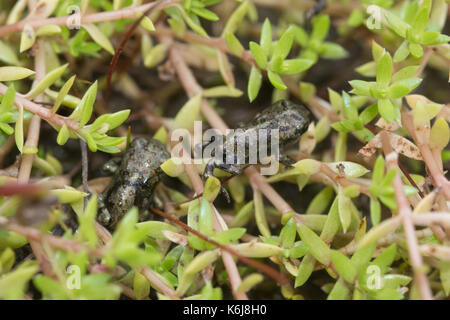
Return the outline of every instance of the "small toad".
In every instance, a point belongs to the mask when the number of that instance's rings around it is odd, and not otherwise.
[[[148,140],[141,137],[133,140],[128,148],[122,158],[116,158],[106,164],[105,169],[114,173],[112,180],[105,190],[99,196],[99,213],[97,220],[106,227],[110,228],[114,228],[118,222],[133,206],[137,206],[140,210],[139,220],[142,221],[148,220],[150,216],[148,209],[154,200],[154,192],[157,185],[160,181],[164,171],[159,166],[171,157],[163,143],[157,140],[153,139]]]

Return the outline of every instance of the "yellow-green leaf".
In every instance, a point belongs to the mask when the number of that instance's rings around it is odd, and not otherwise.
[[[0,67],[0,81],[11,81],[18,80],[29,77],[31,75],[35,73],[35,72],[29,69],[20,67],[7,66],[5,67]]]
[[[88,25],[83,25],[83,26],[95,42],[107,51],[113,55],[114,55],[114,49],[108,38],[102,33],[98,27],[93,24],[86,24]]]

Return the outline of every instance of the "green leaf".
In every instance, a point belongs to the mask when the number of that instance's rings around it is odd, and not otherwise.
[[[32,100],[47,89],[49,87],[60,78],[66,69],[68,65],[69,64],[66,64],[62,66],[55,69],[50,72],[35,86],[25,95],[26,98]]]
[[[157,239],[166,239],[165,234],[164,236],[163,231],[168,230],[174,232],[178,232],[177,228],[167,223],[160,221],[145,221],[137,224],[136,225],[137,229],[142,231],[144,233],[149,237]]]
[[[381,270],[382,274],[386,273],[394,261],[396,256],[397,250],[396,243],[392,244],[387,248],[373,260],[371,264],[373,265],[377,265]]]
[[[200,202],[199,200],[195,200],[191,202],[190,202],[187,215],[187,222],[188,226],[196,230],[198,230],[198,225],[200,210]],[[198,250],[204,250],[205,248],[206,243],[201,239],[193,234],[189,234],[188,240],[191,247]]]
[[[180,280],[179,279],[179,284],[176,291],[176,294],[181,296],[187,291],[193,282],[197,274],[202,270],[211,264],[215,262],[219,256],[219,250],[209,250],[201,253],[196,256],[185,268]]]
[[[140,26],[144,28],[146,30],[151,32],[156,30],[155,29],[155,28],[152,21],[151,20],[148,16],[144,16],[146,17],[143,17],[140,23]]]
[[[364,64],[355,69],[360,74],[366,77],[375,77],[376,75],[376,63],[375,61],[371,61],[369,62]]]
[[[175,264],[180,258],[184,250],[184,246],[183,245],[180,245],[176,246],[168,252],[161,265],[166,270],[171,270],[175,265]]]
[[[351,203],[351,199],[344,195],[345,194],[341,191],[339,192],[338,193],[338,204],[340,221],[343,229],[344,233],[346,233],[351,223],[352,217],[351,213],[352,211]]]
[[[351,261],[360,274],[362,268],[364,270],[367,265],[372,257],[375,251],[377,246],[376,243],[374,243],[369,245],[367,244],[363,246],[359,246],[351,258]],[[365,274],[365,270],[363,271]]]
[[[256,258],[265,258],[278,255],[282,253],[283,249],[276,245],[271,244],[267,243],[256,242],[252,243],[246,243],[234,244],[228,245],[239,253],[247,257]]]
[[[56,35],[60,34],[62,29],[57,25],[46,25],[39,28],[36,33],[36,36],[40,37],[43,36],[49,36]]]
[[[222,35],[226,34],[228,32],[235,33],[241,23],[241,22],[247,13],[249,8],[249,1],[245,1],[240,4],[238,8],[236,8],[228,19],[227,21],[224,29]]]
[[[186,13],[185,10],[180,8],[180,11],[187,25],[196,33],[202,36],[207,37],[207,33],[203,28],[195,15]],[[226,31],[234,32],[234,30],[228,30]]]
[[[370,215],[372,223],[374,226],[378,224],[380,222],[381,218],[381,207],[380,202],[376,199],[371,197],[370,200]]]
[[[0,257],[0,274],[4,274],[10,271],[14,264],[15,260],[15,255],[14,250],[8,247],[1,252]]]
[[[216,235],[215,235],[211,238],[218,243],[226,245],[236,241],[242,237],[245,234],[246,230],[245,228],[232,228],[221,232]]]
[[[290,248],[294,245],[296,234],[296,226],[295,222],[293,218],[290,218],[286,224],[282,229],[280,233],[281,246],[284,248]]]
[[[262,235],[266,237],[270,237],[271,235],[269,227],[267,220],[265,209],[261,193],[259,190],[254,190],[253,194],[253,198],[255,210],[255,218],[258,229]]]
[[[316,95],[316,87],[311,83],[302,81],[299,85],[300,89],[300,94],[302,101],[306,102],[308,101]],[[316,125],[316,142],[320,142],[323,138],[325,138],[329,131],[329,119],[328,121],[326,117],[320,119],[318,123]],[[318,138],[318,133],[320,131],[319,137]],[[326,128],[328,124],[328,129],[326,129]],[[320,126],[320,130],[319,131],[319,126]],[[325,134],[325,136],[322,135]]]
[[[61,203],[67,203],[74,204],[78,202],[84,198],[87,194],[78,190],[68,186],[65,186],[64,189],[53,189],[49,192],[54,196],[58,197],[58,201]],[[83,211],[75,211],[81,215]]]
[[[394,55],[393,60],[395,63],[400,62],[407,58],[407,57],[409,54],[408,41],[405,40],[396,51]]]
[[[340,278],[335,284],[332,289],[327,298],[327,300],[345,300],[349,299],[350,295],[350,291],[349,289],[342,278]]]
[[[286,58],[290,51],[292,47],[293,42],[294,38],[293,29],[291,26],[286,30],[285,30],[280,38],[273,48],[272,59],[277,58],[275,59],[280,59],[284,60]]]
[[[296,277],[294,286],[295,288],[303,285],[309,278],[314,270],[315,265],[315,261],[314,257],[310,254],[306,254],[306,255],[302,260],[299,267],[297,277]]]
[[[383,55],[385,53],[385,49],[376,42],[377,41],[372,40],[372,48],[371,53],[372,51],[372,56],[375,62],[378,63],[379,60]]]
[[[416,58],[420,58],[422,57],[424,52],[423,48],[420,44],[414,43],[410,43],[409,45],[409,49],[412,55]]]
[[[358,244],[358,248],[362,248],[368,245],[376,245],[378,240],[383,237],[390,233],[395,231],[401,224],[401,220],[397,218],[390,218],[392,219],[385,220],[377,225],[371,228]]]
[[[13,49],[4,42],[0,40],[0,61],[2,61],[7,64],[12,65],[18,65],[20,64],[18,58]]]
[[[221,183],[219,179],[213,176],[212,177],[208,177],[208,178],[205,183],[203,195],[203,198],[207,201],[213,202],[219,193],[221,188]]]
[[[225,39],[227,43],[228,46],[233,53],[238,56],[241,56],[242,54],[245,50],[241,43],[240,42],[233,33],[229,32],[228,31],[225,35]]]
[[[33,28],[30,24],[25,24],[22,31],[21,36],[20,47],[20,51],[21,53],[31,48],[35,42],[36,38],[36,33]]]
[[[57,137],[57,141],[58,145],[63,145],[66,143],[70,136],[70,132],[66,125],[67,124],[63,124],[63,125],[60,130]]]
[[[248,96],[251,103],[258,95],[262,82],[262,75],[260,71],[257,67],[253,66],[252,67],[250,73],[247,92],[248,90]]]
[[[269,56],[272,46],[272,29],[270,21],[268,18],[266,18],[261,29],[260,44],[266,56]]]
[[[326,187],[320,191],[312,200],[309,205],[306,211],[306,214],[322,214],[328,206],[333,196],[334,192],[332,187]]]
[[[328,32],[330,25],[330,19],[328,15],[325,15],[321,14],[313,18],[312,24],[312,28],[313,30],[311,34],[311,40],[321,41],[324,40]]]
[[[61,104],[63,103],[64,99],[70,90],[74,82],[76,76],[74,75],[66,82],[65,82],[63,86],[60,90],[55,100],[54,104],[52,108],[52,112],[55,113],[57,112]]]
[[[344,109],[345,114],[349,120],[354,120],[352,121],[358,120],[358,112],[356,107],[353,103],[350,96],[344,91],[342,94]]]
[[[424,31],[427,25],[428,21],[429,12],[429,8],[425,7],[421,7],[423,8],[420,8],[416,15],[416,16],[412,25],[412,32],[415,34],[419,34]]]
[[[395,83],[395,82],[409,78],[412,78],[419,68],[420,66],[416,65],[418,66],[408,66],[401,69],[394,74],[392,78],[392,82]]]
[[[7,300],[15,300],[22,299],[28,286],[28,284],[32,277],[39,271],[39,267],[36,260],[32,261],[26,261],[12,271],[4,275],[0,278],[0,298]]]
[[[251,41],[249,44],[250,51],[252,54],[256,62],[261,69],[266,69],[267,65],[267,56],[261,46],[255,42]]]
[[[304,256],[308,253],[308,248],[304,245],[302,241],[298,241],[294,243],[293,247],[290,248],[288,252],[289,252],[288,256],[291,258],[300,258]]]
[[[390,82],[392,74],[392,60],[390,54],[387,52],[385,52],[378,62],[377,68],[376,83],[384,87],[388,86]]]
[[[138,272],[135,272],[133,282],[133,289],[137,299],[139,300],[143,299],[149,295],[150,291],[150,283],[145,276]]]
[[[325,42],[320,45],[319,49],[320,55],[322,58],[329,59],[340,59],[345,58],[348,56],[348,52],[341,46],[338,44],[329,42]]]
[[[144,65],[148,68],[152,68],[161,63],[166,57],[168,46],[166,43],[162,43],[157,45],[152,48],[145,54],[144,59]]]
[[[395,116],[395,112],[394,107],[390,100],[391,99],[382,99],[378,100],[378,110],[380,114],[387,122],[391,122],[394,120]]]
[[[440,260],[440,277],[444,291],[447,295],[450,293],[450,261],[446,260]]]
[[[219,20],[219,17],[213,12],[212,11],[205,8],[198,8],[194,7],[190,10],[199,16],[211,21],[215,21]]]
[[[372,104],[361,112],[359,116],[360,119],[363,124],[366,124],[370,122],[375,118],[378,113],[378,108],[377,104]]]
[[[425,45],[436,45],[448,43],[450,40],[450,36],[442,34],[435,35],[434,31],[429,30],[424,32],[421,37],[422,41],[421,43]]]
[[[203,234],[209,236],[213,235],[213,219],[211,205],[206,199],[202,199],[200,207],[199,219],[198,224],[198,231]]]
[[[306,226],[302,224],[297,226],[297,230],[303,242],[308,248],[309,252],[321,263],[326,266],[330,265],[329,264],[331,259],[330,254],[330,250],[326,243],[314,232]]]
[[[304,29],[294,24],[293,29],[294,38],[299,45],[303,47],[306,47],[308,43],[308,35]]]
[[[250,201],[239,210],[235,217],[230,226],[231,227],[235,228],[236,227],[240,227],[246,225],[250,219],[253,212],[253,201]]]
[[[276,73],[272,71],[268,70],[268,76],[269,80],[274,87],[280,90],[286,90],[287,88],[280,76]]]
[[[236,88],[229,86],[218,86],[213,88],[205,89],[203,92],[203,97],[211,98],[220,97],[239,97],[242,95],[242,91]]]
[[[358,178],[364,175],[369,172],[369,170],[360,164],[348,161],[341,161],[337,162],[330,162],[325,164],[330,167],[333,171],[339,174],[341,169],[343,170],[346,177],[354,178]]]
[[[401,300],[404,298],[402,293],[395,289],[388,288],[384,288],[374,292],[374,295],[377,300]]]
[[[355,27],[354,28],[359,26],[363,23],[364,19],[364,15],[362,10],[356,9],[354,9],[351,13],[347,20],[347,24],[351,27]]]
[[[172,127],[172,131],[180,128],[188,129],[189,130],[193,128],[194,122],[198,117],[200,110],[202,97],[200,93],[188,100],[178,112],[173,122]]]
[[[351,85],[353,89],[351,92],[357,95],[366,96],[371,96],[370,89],[370,82],[365,81],[361,80],[352,80],[348,82]]]
[[[314,64],[314,60],[302,59],[286,59],[281,63],[280,70],[275,70],[278,72],[283,75],[290,75],[300,73],[308,69]]]
[[[385,168],[385,164],[384,159],[380,154],[377,159],[375,163],[373,172],[372,177],[372,183],[376,185],[382,184],[381,183],[382,181],[384,176]]]
[[[438,150],[442,150],[448,145],[450,138],[450,131],[449,126],[447,122],[444,118],[440,117],[435,121],[435,122],[431,128],[429,142],[432,149],[434,148]]]
[[[327,216],[326,215],[326,220],[321,232],[321,236],[320,234],[321,239],[327,242],[331,242],[338,231],[340,227],[340,222],[338,204],[338,197],[336,197],[333,201]],[[306,215],[309,216],[311,215]]]
[[[22,79],[26,78],[35,73],[35,72],[29,69],[20,67],[7,66],[5,67],[0,67],[0,81],[4,82],[7,81],[13,81]]]
[[[98,27],[93,24],[83,24],[83,26],[95,42],[111,54],[114,55],[114,49],[108,38],[106,37]]]
[[[264,277],[260,274],[254,273],[243,279],[237,290],[237,292],[245,292],[249,291],[255,286],[260,283],[264,280]]]
[[[385,11],[385,17],[388,23],[395,33],[401,37],[404,38],[406,37],[406,32],[410,27],[409,25],[400,18],[394,14],[388,11]]]
[[[95,227],[95,220],[97,212],[97,196],[92,196],[87,205],[85,210],[83,214],[78,215],[78,219],[79,227],[76,233],[92,248],[94,248],[98,241],[98,238]]]
[[[420,78],[407,78],[398,81],[394,83],[389,87],[388,91],[389,97],[393,99],[397,99],[403,97],[413,90],[421,83],[422,79]]]
[[[0,106],[0,115],[3,115],[7,113],[13,108],[16,94],[15,88],[12,84],[11,86],[9,86],[4,95],[2,98]]]
[[[93,107],[96,97],[98,84],[96,80],[89,88],[84,95],[82,99],[78,105],[69,117],[71,119],[75,121],[79,121],[81,128],[88,122],[91,116],[93,111]]]
[[[357,270],[353,264],[351,263],[350,259],[340,252],[336,250],[331,250],[330,249],[332,262],[340,276],[344,278],[344,280],[350,283],[353,283],[356,279],[357,274]]]

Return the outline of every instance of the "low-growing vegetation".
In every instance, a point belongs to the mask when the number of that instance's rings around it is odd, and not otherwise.
[[[5,0],[0,3],[0,269],[0,299],[353,299],[357,300],[448,299],[450,291],[450,185],[448,178],[450,122],[449,86],[450,56],[447,0],[270,0],[66,0]],[[280,165],[275,175],[261,176],[260,165],[248,166],[236,177],[216,169],[216,177],[203,178],[207,158],[199,163],[179,163],[174,156],[160,165],[165,176],[154,191],[158,199],[147,208],[131,208],[114,228],[106,228],[98,222],[99,198],[112,179],[103,166],[114,157],[121,156],[135,137],[159,139],[170,152],[176,141],[170,138],[176,129],[186,129],[195,136],[194,121],[201,120],[204,129],[213,128],[222,133],[252,119],[262,109],[283,98],[308,107],[314,117],[299,141],[282,151],[295,161],[293,166]],[[151,210],[153,219],[139,221],[141,210]],[[231,202],[220,191],[222,187],[229,191]]]

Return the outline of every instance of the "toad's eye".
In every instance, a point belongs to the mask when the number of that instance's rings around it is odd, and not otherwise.
[[[286,100],[282,100],[281,103],[282,106],[286,108],[288,107],[288,101]]]

